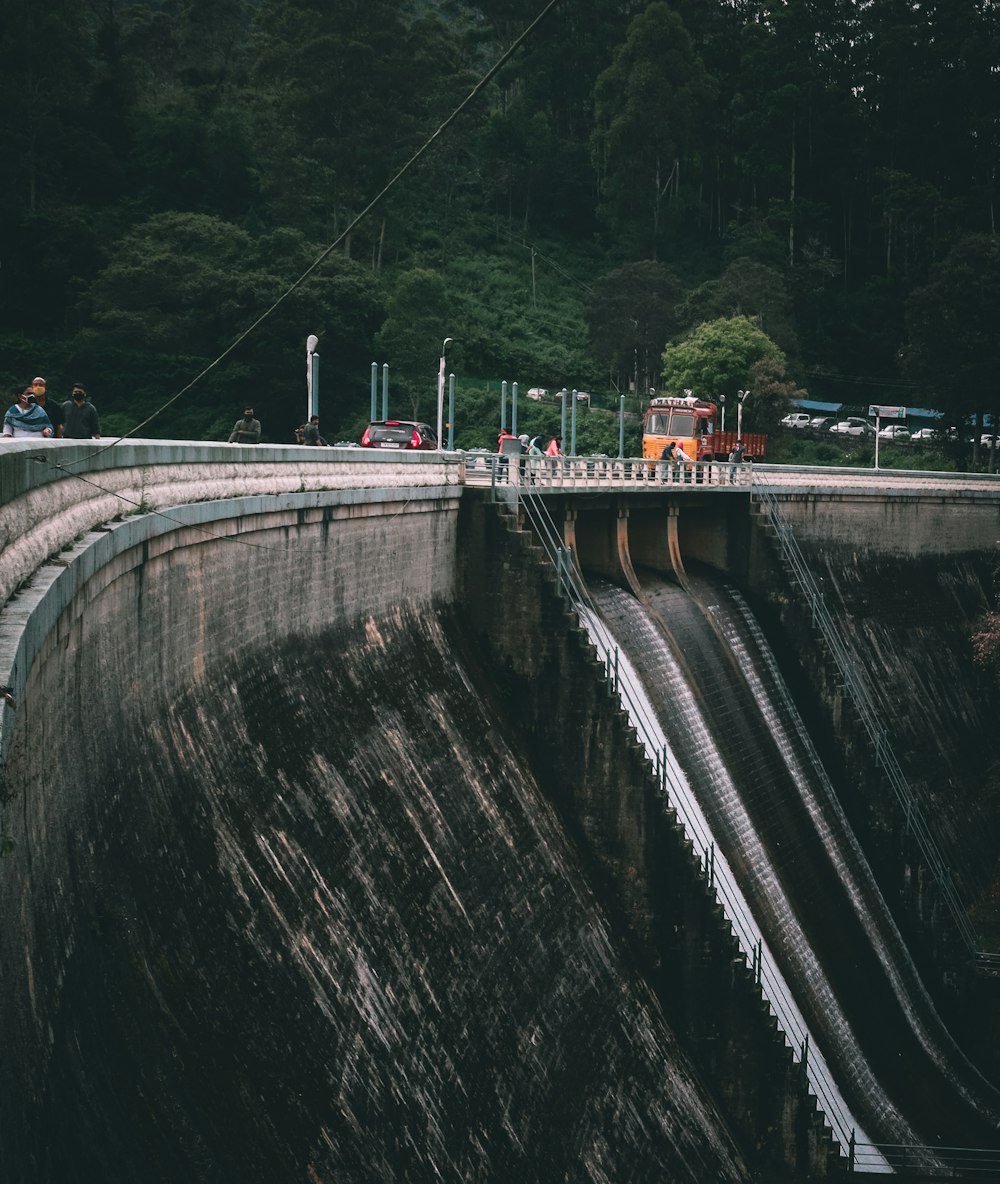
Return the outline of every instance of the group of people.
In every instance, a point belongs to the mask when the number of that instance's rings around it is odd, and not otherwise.
[[[537,435],[531,439],[527,434],[515,436],[504,428],[498,438],[498,451],[500,458],[501,473],[505,472],[511,457],[515,457],[515,470],[526,475],[529,481],[533,483],[538,469],[539,461],[533,458],[549,457],[554,458],[563,456],[561,445],[561,437],[553,435],[543,449],[544,437]],[[522,464],[519,458],[526,455],[530,458]]]
[[[660,459],[662,463],[660,474],[661,481],[667,481],[670,477],[671,469],[673,469],[677,480],[684,480],[691,474],[690,466],[694,460],[684,449],[680,441],[669,441],[662,450]],[[728,455],[728,460],[731,465],[743,463],[745,450],[742,441],[737,440]]]
[[[89,400],[85,389],[79,384],[74,384],[69,399],[62,403],[48,397],[46,380],[39,376],[16,394],[15,401],[8,409],[3,420],[2,437],[35,437],[75,439],[100,439],[100,423],[96,408]]]

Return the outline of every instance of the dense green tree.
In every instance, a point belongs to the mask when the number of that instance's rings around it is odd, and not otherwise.
[[[791,399],[808,397],[808,391],[799,387],[786,376],[784,361],[779,357],[768,355],[753,363],[750,369],[751,379],[748,389],[750,393],[744,404],[744,421],[750,431],[773,432],[777,430],[781,419],[792,408]]]
[[[716,399],[721,395],[734,397],[738,389],[752,389],[753,366],[769,358],[783,367],[784,356],[776,344],[750,318],[738,316],[720,319],[700,325],[682,339],[666,348],[663,358],[663,388],[668,394],[679,395],[690,389],[698,398]]]
[[[156,358],[177,357],[186,359],[188,381],[237,342],[241,341],[221,375],[211,375],[192,398],[205,410],[241,400],[252,387],[258,409],[265,408],[273,438],[288,439],[304,408],[288,399],[289,375],[300,376],[305,338],[310,331],[331,347],[329,362],[321,371],[336,423],[349,416],[364,400],[362,384],[349,385],[349,374],[361,375],[371,358],[373,335],[383,313],[371,273],[338,256],[328,259],[295,288],[291,287],[319,254],[301,235],[287,230],[256,238],[232,223],[204,214],[160,214],[132,228],[119,240],[107,266],[97,275],[85,298],[87,319],[94,327],[77,341],[79,364],[97,372],[109,345],[133,355],[140,347]],[[177,372],[157,382],[162,363],[149,375],[132,374],[131,382],[149,393],[139,398],[137,414],[144,415],[185,385]],[[244,342],[239,339],[266,313],[258,327]],[[103,350],[94,341],[95,332],[106,342]],[[119,355],[119,367],[135,365]]]

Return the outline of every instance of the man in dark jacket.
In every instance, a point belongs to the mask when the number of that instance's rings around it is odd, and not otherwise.
[[[255,444],[259,442],[261,434],[261,422],[255,418],[253,407],[246,407],[243,418],[237,421],[227,441],[242,444]]]
[[[88,401],[85,389],[77,383],[72,390],[71,399],[63,404],[64,426],[64,438],[73,439],[100,439],[100,426],[98,414],[93,404]]]

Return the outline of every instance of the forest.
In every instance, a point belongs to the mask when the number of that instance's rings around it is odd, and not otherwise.
[[[496,442],[500,383],[591,391],[595,408],[637,407],[650,387],[712,398],[749,388],[745,427],[767,430],[795,394],[865,410],[870,402],[935,407],[952,423],[979,423],[1000,411],[1000,248],[995,227],[1000,124],[998,5],[986,0],[315,0],[0,0],[0,375],[5,397],[40,373],[60,399],[81,382],[101,412],[105,434],[223,440],[246,402],[254,404],[268,441],[289,441],[305,414],[305,339],[319,337],[323,434],[356,440],[369,416],[371,363],[390,368],[390,415],[433,419],[442,341],[457,385],[456,445],[467,448]],[[613,418],[590,413],[580,425],[580,451],[618,448]],[[540,431],[557,412],[541,404],[529,410]]]

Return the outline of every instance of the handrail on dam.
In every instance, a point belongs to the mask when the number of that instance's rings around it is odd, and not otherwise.
[[[869,1144],[852,1141],[848,1158],[848,1173],[867,1177],[876,1173],[866,1169],[877,1154],[893,1173],[916,1173],[921,1181],[968,1179],[974,1178],[996,1180],[1000,1174],[1000,1152],[994,1149],[897,1144]],[[883,1167],[877,1174],[882,1180],[886,1171]]]
[[[569,491],[601,488],[637,490],[721,488],[735,486],[750,487],[752,465],[710,461],[688,462],[670,462],[631,457],[613,458],[602,456],[537,456],[526,454],[508,456],[485,452],[467,452],[465,456],[465,479],[468,484],[519,484],[527,489]]]
[[[765,951],[763,942],[742,898],[734,892],[726,877],[716,874],[716,845],[700,819],[686,806],[686,796],[668,757],[668,746],[659,744],[658,727],[650,716],[650,706],[624,674],[625,658],[603,628],[601,615],[591,596],[571,548],[566,546],[545,500],[531,484],[500,480],[493,483],[493,500],[516,514],[523,512],[554,571],[560,592],[588,628],[589,636],[606,671],[609,694],[616,696],[643,746],[665,806],[672,807],[700,861],[703,878],[720,905],[765,1001],[822,1111],[845,1160],[856,1138],[853,1120],[810,1054],[810,1033],[796,1010],[782,1004],[783,986],[781,973]],[[884,1170],[884,1163],[875,1145],[859,1144],[855,1162]]]
[[[823,594],[798,544],[791,526],[782,513],[775,493],[764,482],[752,481],[751,486],[751,501],[760,504],[777,541],[782,555],[809,605],[814,627],[818,629],[836,665],[845,693],[854,706],[872,745],[877,766],[882,769],[905,813],[908,827],[913,833],[969,955],[973,960],[980,961],[989,956],[980,953],[978,938],[963,907],[952,878],[893,750],[887,731],[881,721],[881,714],[858,663],[840,634],[826,605]]]

